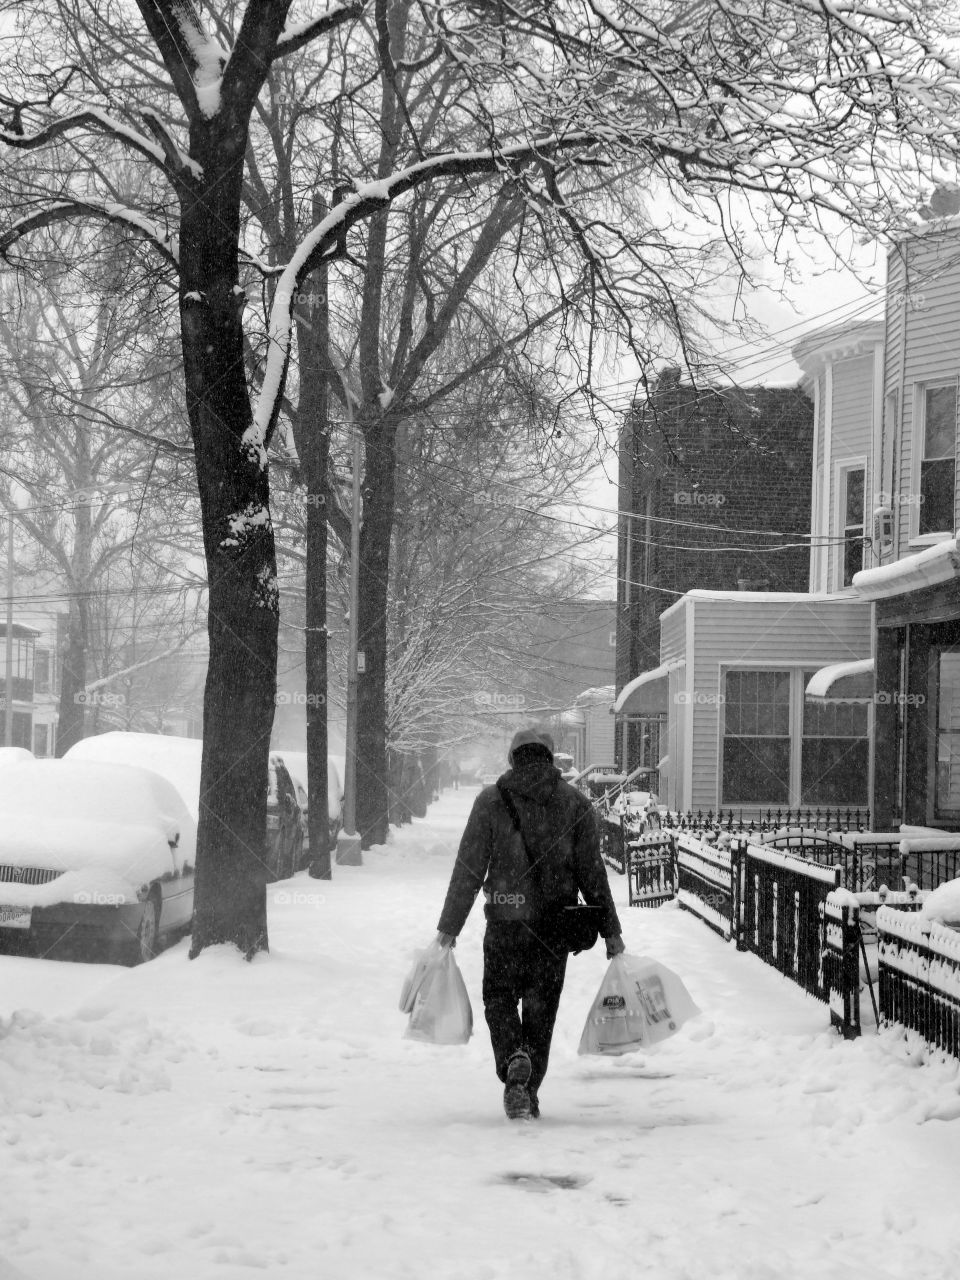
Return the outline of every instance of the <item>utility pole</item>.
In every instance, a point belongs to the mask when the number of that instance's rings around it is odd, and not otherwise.
[[[8,513],[7,564],[6,652],[5,657],[5,703],[4,726],[4,742],[7,747],[13,746],[13,651],[12,646],[13,636],[14,544],[13,515]]]
[[[347,405],[353,439],[350,586],[346,745],[343,828],[337,839],[336,861],[338,865],[362,865],[361,839],[356,830],[356,795],[358,734],[357,717],[357,685],[361,662],[358,652],[359,574],[359,557],[361,490],[360,481],[361,459],[361,434],[353,419],[352,405]]]

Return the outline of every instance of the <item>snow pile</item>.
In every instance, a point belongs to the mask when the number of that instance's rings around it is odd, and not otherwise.
[[[828,1028],[828,1008],[676,907],[630,912],[625,878],[611,874],[629,952],[652,955],[680,975],[703,1014],[656,1051],[606,1061],[576,1056],[584,1019],[607,966],[601,948],[571,960],[538,1123],[511,1125],[504,1119],[480,1002],[482,913],[477,905],[455,950],[477,1018],[477,1033],[466,1046],[439,1048],[405,1040],[397,1001],[412,952],[431,940],[473,791],[446,792],[427,820],[404,828],[355,867],[336,867],[330,883],[299,877],[267,889],[272,951],[248,964],[229,947],[212,948],[190,963],[185,942],[134,971],[0,956],[0,1235],[5,1262],[30,1280],[239,1280],[259,1273],[280,1280],[351,1277],[360,1280],[686,1280],[707,1275],[713,1280],[946,1280],[960,1255],[956,1132],[947,1121],[960,1117],[958,1065],[930,1061],[914,1041],[890,1031],[847,1044]]]
[[[920,912],[925,919],[946,924],[960,924],[960,878],[942,883],[927,895]]]

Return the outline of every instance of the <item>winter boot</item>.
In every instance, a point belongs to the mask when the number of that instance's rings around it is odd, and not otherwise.
[[[536,1094],[530,1093],[530,1119],[539,1119],[540,1115],[539,1102]]]
[[[504,1099],[504,1108],[507,1116],[510,1120],[531,1118],[531,1101],[527,1086],[531,1077],[532,1065],[528,1054],[524,1050],[519,1050],[512,1055],[507,1065]]]

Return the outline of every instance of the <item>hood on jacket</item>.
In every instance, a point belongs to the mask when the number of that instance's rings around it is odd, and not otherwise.
[[[510,769],[498,779],[498,784],[513,794],[523,796],[544,805],[551,800],[561,779],[560,771],[546,760],[533,762],[521,768]]]

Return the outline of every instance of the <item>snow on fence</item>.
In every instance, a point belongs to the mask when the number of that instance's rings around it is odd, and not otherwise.
[[[737,932],[737,949],[751,951],[819,999],[828,1000],[823,961],[825,938],[824,906],[829,893],[840,888],[841,868],[823,867],[797,856],[748,842],[742,849],[740,862],[742,927]]]
[[[906,838],[899,840],[899,851],[903,875],[922,890],[932,890],[946,881],[960,877],[960,836],[948,834],[940,837]]]
[[[714,847],[704,843],[687,833],[679,833],[675,840],[677,875],[677,897],[681,907],[695,914],[727,939],[735,935],[738,919],[737,889],[739,882],[739,850],[731,847]]]
[[[629,905],[640,907],[657,907],[676,897],[677,886],[676,871],[676,850],[674,838],[671,832],[655,831],[632,837],[627,842],[627,869],[629,884]]]
[[[916,914],[881,905],[877,912],[879,964],[879,1007],[881,1022],[887,1025],[896,1023],[918,1032],[927,1044],[955,1057],[960,1057],[960,932]]]
[[[822,928],[821,939],[821,983],[828,1003],[832,1025],[848,1040],[861,1034],[859,995],[860,987],[859,953],[860,949],[860,905],[849,891],[842,889],[828,893],[820,908]]]

